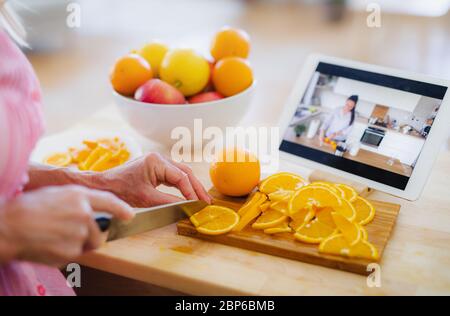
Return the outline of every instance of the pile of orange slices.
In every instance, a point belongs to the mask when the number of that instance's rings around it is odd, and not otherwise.
[[[368,240],[368,234],[364,226],[372,221],[375,215],[375,209],[371,203],[359,195],[350,185],[327,182],[313,182],[308,184],[303,178],[295,174],[283,172],[272,175],[260,182],[258,190],[249,196],[246,202],[237,212],[228,208],[227,214],[235,213],[235,216],[227,215],[227,223],[219,223],[224,208],[221,208],[216,215],[211,215],[206,223],[200,223],[197,218],[203,210],[191,217],[192,222],[199,232],[209,234],[220,234],[230,232],[239,232],[249,225],[253,229],[262,231],[267,234],[291,233],[297,241],[310,244],[318,244],[318,250],[322,253],[343,256],[378,260],[378,251]],[[217,227],[217,231],[205,231],[204,226]]]
[[[82,147],[70,147],[67,151],[54,153],[46,157],[43,162],[45,164],[57,167],[64,167],[73,166],[83,171],[87,170],[92,171],[104,171],[118,166],[123,164],[129,160],[131,155],[125,143],[118,136],[113,138],[100,138],[96,140],[83,140]]]

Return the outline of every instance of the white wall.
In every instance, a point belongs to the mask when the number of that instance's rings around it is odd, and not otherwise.
[[[320,93],[320,97],[321,105],[329,109],[333,109],[344,106],[347,99],[350,95],[344,95],[335,93],[331,89],[327,90],[323,89]],[[369,118],[373,110],[375,104],[367,101],[359,99],[356,110],[359,115],[364,117]]]
[[[387,114],[389,115],[391,121],[395,119],[399,125],[408,124],[409,124],[411,117],[412,113],[410,112],[399,109],[393,108],[389,108],[389,110]]]
[[[415,109],[414,110],[414,115],[422,119],[427,119],[433,111],[436,106],[440,105],[441,101],[441,100],[429,97],[423,96],[422,95]]]
[[[360,99],[373,103],[395,108],[406,111],[413,112],[421,97],[420,95],[415,94],[381,86],[345,78],[339,77],[334,88],[334,92],[343,95],[349,96],[354,94],[358,95]]]

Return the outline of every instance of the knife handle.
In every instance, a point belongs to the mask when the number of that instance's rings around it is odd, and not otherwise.
[[[111,222],[111,218],[106,217],[102,216],[98,217],[96,217],[95,220],[101,232],[104,232],[108,230],[110,226]]]

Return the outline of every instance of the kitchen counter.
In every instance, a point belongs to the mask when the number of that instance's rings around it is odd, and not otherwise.
[[[394,128],[385,127],[374,124],[370,124],[368,123],[368,119],[363,117],[358,117],[355,121],[364,124],[365,124],[369,127],[377,128],[386,132],[390,132],[395,133],[401,135],[417,138],[423,140],[425,140],[426,139],[422,136],[417,134],[417,135],[409,133],[404,133],[399,130],[393,129]]]
[[[327,294],[331,295],[364,294],[370,295],[379,294],[450,294],[450,274],[447,269],[450,258],[450,200],[448,193],[450,178],[441,176],[450,173],[450,151],[445,151],[440,154],[421,199],[415,202],[409,202],[376,191],[370,198],[401,204],[401,209],[397,223],[382,259],[382,286],[378,288],[367,288],[365,277],[358,275],[227,246],[217,244],[177,235],[174,224],[146,233],[108,243],[103,247],[80,258],[79,262],[86,267],[99,271],[99,275],[109,272],[107,282],[114,282],[110,279],[115,275],[128,278],[130,283],[138,280],[142,284],[148,284],[181,293],[200,295],[232,295],[236,294],[257,295],[292,295]],[[116,130],[134,133],[127,129],[114,107],[108,107],[72,129],[77,130],[84,130],[90,126],[96,126],[101,130],[115,125]],[[207,164],[195,164],[191,167],[207,188],[210,184]],[[146,151],[150,149],[164,152],[165,150],[135,135]],[[283,171],[295,170],[293,165],[283,165]],[[89,282],[94,287],[97,282]]]
[[[397,159],[386,156],[361,148],[360,148],[357,155],[353,156],[348,153],[348,151],[344,153],[343,158],[355,161],[376,167],[395,173],[407,176],[409,177],[412,173],[412,169],[410,166],[403,164]],[[305,136],[297,137],[296,136],[292,128],[286,132],[284,139],[293,142],[331,154],[335,153],[331,146],[326,144],[320,145],[319,136],[317,135],[310,139],[306,138]],[[388,164],[388,160],[392,162],[391,164]]]
[[[400,161],[403,166],[407,169],[410,169],[415,164],[416,160],[420,153],[425,142],[425,138],[401,133],[392,129],[385,128],[385,133],[379,146],[371,146],[361,143],[361,148],[379,155],[393,158]],[[350,143],[360,141],[360,140],[368,126],[369,126],[366,120],[360,119],[356,121],[348,138]]]

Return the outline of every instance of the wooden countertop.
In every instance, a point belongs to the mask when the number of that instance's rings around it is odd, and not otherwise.
[[[357,155],[355,156],[350,155],[348,151],[344,152],[343,158],[374,166],[379,168],[385,170],[402,175],[410,176],[412,172],[412,168],[406,164],[402,164],[399,159],[395,159],[360,148]],[[297,138],[294,132],[291,127],[285,134],[284,139],[299,144],[334,155],[335,152],[330,145],[324,144],[321,147],[318,135],[314,136],[311,140],[304,136]],[[392,160],[391,164],[387,163]]]
[[[450,173],[450,151],[442,151],[439,157],[421,199],[415,202],[409,202],[378,192],[373,193],[372,198],[401,204],[402,208],[395,228],[382,260],[382,286],[378,288],[367,288],[365,277],[349,273],[203,241],[177,235],[174,224],[143,234],[109,243],[102,248],[83,257],[79,262],[89,267],[185,293],[198,295],[215,294],[227,295],[232,294],[264,295],[351,294],[450,294],[450,274],[448,267],[450,260],[450,199],[448,195],[450,177],[442,176]],[[114,107],[108,107],[71,129],[82,130],[94,126],[101,130],[114,126],[116,131],[126,131],[133,134],[124,124]],[[210,186],[207,164],[196,164],[192,166],[195,173],[208,188]],[[152,149],[164,152],[161,148],[135,135],[146,150]],[[283,170],[291,170],[292,166],[284,165]]]

